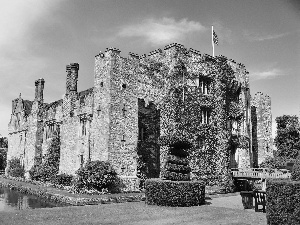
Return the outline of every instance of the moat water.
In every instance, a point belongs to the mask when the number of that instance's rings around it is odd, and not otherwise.
[[[42,208],[62,207],[64,205],[46,201],[36,196],[24,194],[8,188],[4,188],[0,187],[0,212],[5,212],[21,210],[29,209]]]

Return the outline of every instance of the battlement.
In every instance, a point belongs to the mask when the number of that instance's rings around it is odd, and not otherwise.
[[[136,58],[134,59],[139,59],[139,55],[135,53],[131,52],[129,52],[129,57]]]
[[[95,58],[99,58],[97,57],[104,58],[105,57],[104,53],[103,53],[100,51],[96,56],[95,54]]]
[[[79,64],[77,63],[71,63],[68,65],[66,65],[66,71],[69,71],[73,69],[78,70],[79,70]]]
[[[195,54],[196,54],[201,56],[201,52],[192,48],[191,48],[187,51]]]
[[[258,92],[254,94],[254,97],[260,97],[270,99],[270,96],[261,92]]]
[[[110,47],[108,48],[106,48],[105,52],[110,52],[108,51],[114,52],[118,54],[120,54],[121,50],[117,49],[119,48]]]
[[[159,49],[154,50],[149,53],[148,56],[154,55],[155,54],[162,53],[162,51],[159,47]]]
[[[170,48],[175,47],[177,49],[185,49],[184,45],[176,43],[172,43],[170,44],[165,46],[164,49],[165,50],[169,49]]]

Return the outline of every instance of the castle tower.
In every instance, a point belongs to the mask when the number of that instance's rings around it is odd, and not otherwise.
[[[257,123],[252,126],[254,131],[257,135],[253,137],[253,142],[256,143],[257,147],[257,158],[258,164],[259,164],[264,161],[267,156],[273,156],[273,148],[272,127],[272,123],[271,102],[271,98],[267,95],[264,94],[260,92],[259,92],[254,95],[254,96],[251,101],[252,109],[252,113],[254,113],[257,115],[252,115],[252,117],[256,117],[256,122]]]
[[[98,159],[110,162],[116,170],[125,183],[129,183],[133,188],[136,187],[137,178],[136,175],[137,171],[136,166],[136,149],[138,137],[138,99],[135,95],[136,87],[132,81],[136,79],[134,74],[128,74],[124,67],[126,59],[120,57],[120,50],[115,48],[108,48],[105,53],[101,53],[95,57],[95,65],[94,84],[95,88],[94,97],[94,107],[92,127],[97,132],[93,132],[92,140],[94,145],[91,151],[91,160]]]

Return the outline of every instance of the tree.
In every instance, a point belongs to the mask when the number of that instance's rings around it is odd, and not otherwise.
[[[299,121],[297,116],[285,115],[276,118],[277,126],[277,135],[275,138],[275,144],[277,148],[276,155],[276,157],[282,157],[295,159],[298,155],[300,148],[300,130]]]
[[[7,153],[8,143],[8,142],[6,137],[1,137],[0,140],[0,170],[4,170],[6,166]]]

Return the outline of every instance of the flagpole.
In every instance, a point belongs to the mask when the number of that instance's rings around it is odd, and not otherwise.
[[[214,40],[213,33],[213,25],[212,27],[212,43],[213,55],[214,58],[214,41],[213,38]]]

